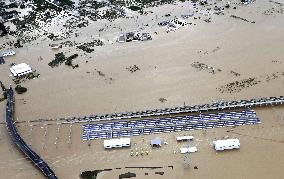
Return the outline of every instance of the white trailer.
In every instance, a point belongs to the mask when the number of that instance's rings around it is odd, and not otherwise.
[[[104,140],[104,148],[108,149],[113,148],[129,147],[130,145],[130,138],[119,138],[121,139],[116,139]]]
[[[190,140],[190,141],[194,139],[194,137],[192,136],[179,136],[181,137],[177,137],[176,140],[179,141],[186,141]]]
[[[225,140],[221,140],[213,141],[213,144],[216,151],[220,151],[234,149],[239,149],[240,147],[240,143],[238,139],[227,139]]]

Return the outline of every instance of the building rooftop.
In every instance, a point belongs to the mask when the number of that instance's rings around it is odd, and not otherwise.
[[[31,67],[25,63],[20,63],[22,64],[15,65],[10,68],[10,70],[14,77],[15,76],[21,76],[28,73],[31,73],[32,71]]]

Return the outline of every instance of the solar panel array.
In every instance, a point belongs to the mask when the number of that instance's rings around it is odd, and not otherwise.
[[[96,115],[86,116],[82,116],[76,119],[80,121],[86,121],[91,120],[96,121],[105,120],[122,119],[126,119],[142,117],[157,116],[162,115],[177,114],[193,112],[197,112],[201,111],[202,112],[206,111],[219,110],[229,109],[240,108],[247,108],[255,106],[260,106],[275,105],[284,104],[284,96],[280,96],[278,97],[274,97],[262,98],[246,100],[232,101],[222,101],[216,102],[209,104],[196,105],[192,106],[187,106],[171,108],[148,110],[132,112],[115,113],[111,114]],[[76,118],[68,118],[65,120],[73,120]]]
[[[164,133],[184,131],[200,129],[207,129],[221,127],[231,127],[243,125],[257,124],[260,123],[260,119],[257,116],[254,110],[242,110],[244,111],[232,112],[225,112],[205,114],[195,115],[190,115],[174,117],[151,119],[142,119],[118,121],[109,122],[101,123],[96,123],[92,124],[90,123],[82,125],[82,140],[102,139],[111,138],[115,138],[131,136],[148,135],[154,133]]]

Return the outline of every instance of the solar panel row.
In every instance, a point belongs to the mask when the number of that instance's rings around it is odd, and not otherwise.
[[[154,119],[133,120],[127,121],[122,121],[82,125],[82,132],[83,130],[82,139],[85,140],[124,137],[129,136],[148,135],[154,133],[163,133],[185,131],[190,130],[207,129],[221,127],[230,127],[244,125],[255,124],[260,123],[260,119],[257,116],[254,110],[246,110],[239,112],[229,112],[213,114],[209,114],[192,116],[184,116]]]

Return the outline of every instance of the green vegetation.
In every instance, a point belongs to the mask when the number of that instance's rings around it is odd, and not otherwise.
[[[96,179],[98,172],[94,171],[84,171],[86,172],[82,172],[81,177],[83,179]]]
[[[6,98],[7,100],[7,92],[6,94],[7,89],[6,88],[0,80],[0,84],[2,91],[2,93],[3,97],[0,97],[0,102],[5,100]]]
[[[82,45],[77,46],[77,48],[82,50],[88,53],[90,53],[94,51],[95,50],[90,48],[90,47],[99,46],[101,46],[105,44],[100,40],[94,40],[94,41],[86,43],[80,44]]]
[[[14,45],[15,48],[19,48],[23,47],[22,43],[20,39],[17,39],[16,43]]]
[[[138,6],[131,6],[127,8],[131,9],[133,11],[138,11],[142,10],[142,8]]]
[[[20,86],[22,85],[17,85],[15,88],[15,92],[16,90],[17,94],[22,94],[26,92],[27,92],[27,88]]]
[[[65,65],[70,66],[74,69],[74,68],[78,68],[80,66],[78,64],[74,65],[73,66],[72,60],[78,57],[78,54],[74,54],[70,56],[71,57],[66,58]]]
[[[53,68],[56,67],[57,67],[63,63],[64,61],[65,63],[65,65],[70,66],[74,69],[74,68],[78,68],[79,66],[78,64],[74,65],[73,64],[73,59],[74,59],[78,57],[78,54],[74,54],[68,57],[64,57],[66,56],[62,53],[64,52],[60,52],[60,53],[55,54],[55,59],[48,63],[49,66]]]
[[[48,65],[52,67],[53,68],[58,66],[63,63],[66,59],[65,58],[65,54],[64,56],[63,52],[62,52],[55,54],[55,59],[48,63]]]
[[[13,80],[15,84],[19,84],[27,80],[29,80],[37,78],[41,75],[35,71],[32,72],[24,75],[23,75],[19,77],[15,77]]]
[[[48,38],[52,40],[56,37],[55,36],[53,33],[51,33],[47,35]]]
[[[119,179],[129,178],[133,178],[137,176],[136,175],[135,173],[127,172],[128,173],[124,173],[119,175]],[[156,173],[156,172],[155,171],[155,173]]]
[[[84,45],[81,45],[77,46],[77,48],[82,50],[88,53],[90,53],[94,51],[94,49],[92,49],[87,46],[83,44]]]
[[[110,171],[113,169],[106,169],[102,170],[98,170],[90,171],[85,171],[80,174],[80,178],[83,179],[96,179],[98,174],[103,171]]]
[[[7,6],[10,8],[18,8],[18,5],[16,3],[12,3]]]
[[[36,7],[36,11],[40,12],[41,11],[46,11],[48,9],[53,9],[59,11],[62,9],[60,8],[59,8],[49,3],[48,3],[44,0],[33,0]]]
[[[100,18],[102,19],[106,19],[110,21],[112,21],[118,18],[123,17],[123,15],[117,11],[113,9],[109,9],[111,10],[106,10],[105,14]]]
[[[70,6],[74,4],[74,2],[70,0],[61,0],[59,5],[62,7],[65,6]]]

